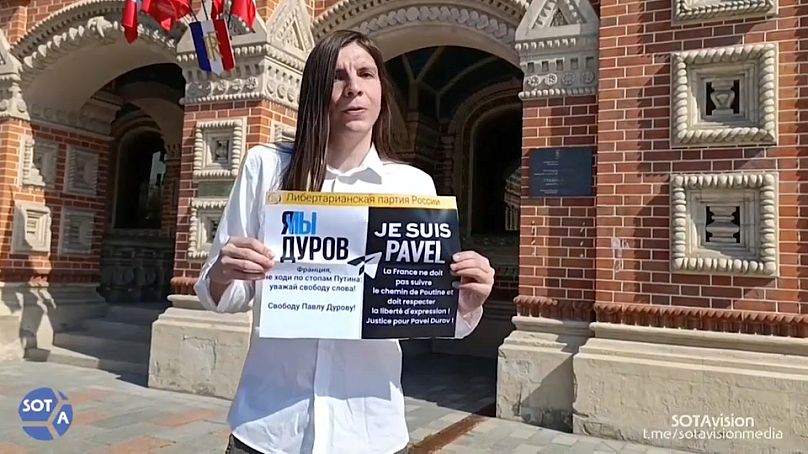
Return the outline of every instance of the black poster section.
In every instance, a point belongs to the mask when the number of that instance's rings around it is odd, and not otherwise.
[[[589,147],[570,147],[568,148],[544,148],[531,150],[530,159],[529,192],[530,197],[565,197],[592,196],[593,149]]]
[[[389,338],[454,337],[457,308],[458,292],[452,284],[459,279],[451,275],[450,265],[452,255],[460,250],[457,210],[376,208],[371,206],[369,212],[366,262],[372,263],[374,254],[381,254],[375,277],[365,274],[362,339]]]

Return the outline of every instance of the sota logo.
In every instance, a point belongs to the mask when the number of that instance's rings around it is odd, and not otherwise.
[[[317,212],[310,213],[310,217],[306,220],[306,213],[302,211],[283,211],[281,219],[283,224],[281,233],[282,237],[282,248],[283,252],[280,261],[293,263],[299,260],[313,261],[316,254],[320,254],[325,261],[343,260],[348,257],[348,238],[342,237],[318,236]]]
[[[31,391],[23,398],[17,411],[23,424],[23,430],[32,438],[43,441],[49,441],[62,436],[68,431],[73,420],[73,409],[66,395],[50,388],[39,388]]]

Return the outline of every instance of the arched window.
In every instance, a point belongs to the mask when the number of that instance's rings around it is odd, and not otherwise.
[[[146,131],[137,131],[130,134],[122,140],[118,162],[116,203],[114,229],[159,229],[161,225],[161,200],[166,169],[165,162],[166,153],[163,141],[158,132]]]

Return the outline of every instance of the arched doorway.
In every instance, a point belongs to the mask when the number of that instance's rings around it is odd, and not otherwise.
[[[522,114],[520,106],[508,105],[503,108],[490,110],[471,125],[471,134],[472,146],[469,150],[470,157],[468,207],[469,213],[467,230],[469,237],[478,237],[485,236],[518,238],[518,200],[514,201],[513,196],[519,198],[519,186],[514,187],[514,181],[518,186],[521,155],[521,128]]]
[[[179,67],[169,64],[158,64],[135,69],[118,77],[103,89],[121,99],[123,103],[111,125],[113,139],[110,146],[110,166],[108,176],[111,191],[108,197],[107,228],[104,235],[101,260],[102,279],[99,291],[109,303],[167,303],[173,266],[176,222],[179,148],[183,111],[179,104],[184,88],[184,81]]]
[[[463,248],[477,250],[489,257],[497,271],[497,282],[479,328],[464,341],[409,341],[405,343],[410,353],[437,351],[494,358],[499,345],[511,330],[510,318],[514,313],[512,301],[517,291],[519,197],[518,176],[521,154],[522,107],[518,95],[521,84],[521,70],[507,61],[480,49],[449,45],[420,48],[389,59],[386,64],[394,82],[396,103],[408,135],[405,148],[399,150],[403,159],[432,175],[440,194],[457,196],[461,221],[461,241]]]
[[[457,194],[463,235],[463,246],[480,250],[490,256],[497,270],[497,284],[487,305],[483,322],[473,334],[461,342],[436,342],[429,348],[496,358],[497,348],[512,329],[509,317],[514,313],[513,298],[518,290],[518,232],[513,230],[518,222],[519,185],[513,172],[494,185],[471,191],[475,164],[482,173],[487,165],[472,155],[475,144],[484,149],[499,132],[481,123],[483,134],[471,133],[480,128],[478,122],[490,109],[506,106],[512,113],[506,129],[510,140],[500,142],[510,151],[492,154],[499,159],[505,157],[512,171],[517,168],[521,150],[521,102],[518,97],[524,77],[515,43],[516,30],[526,13],[527,3],[520,0],[503,0],[495,2],[454,2],[431,0],[414,3],[407,0],[392,0],[380,3],[374,0],[341,0],[314,21],[313,33],[316,40],[334,29],[356,29],[370,35],[381,48],[396,86],[396,101],[407,132],[402,157],[432,175],[440,194]],[[510,230],[490,235],[474,233],[470,216],[475,197],[479,206],[486,206],[485,200],[497,199],[504,212],[494,216],[506,218]],[[476,182],[491,182],[496,177],[483,174]],[[481,152],[481,158],[491,157],[492,153]]]

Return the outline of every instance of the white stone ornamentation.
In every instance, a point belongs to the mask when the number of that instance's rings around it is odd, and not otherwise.
[[[9,117],[13,117],[23,119],[28,119],[28,109],[26,104],[22,97],[19,72],[20,65],[18,61],[10,52],[11,47],[3,31],[4,30],[0,30],[0,119]]]
[[[766,173],[697,174],[675,174],[671,176],[671,271],[680,273],[725,274],[766,277],[775,277],[779,274],[778,195],[778,176],[776,172]]]
[[[328,8],[324,13],[317,17],[312,25],[315,38],[319,39],[334,30],[348,27],[372,34],[386,28],[399,26],[431,24],[459,25],[468,27],[474,31],[492,36],[509,46],[513,44],[515,26],[526,11],[528,0],[478,0],[474,2],[463,2],[463,5],[431,1],[392,2],[384,0],[343,0]]]
[[[26,83],[33,81],[41,73],[53,65],[55,61],[65,57],[77,48],[95,45],[111,44],[123,39],[123,29],[120,22],[124,2],[105,0],[84,0],[72,4],[60,10],[37,24],[14,46],[14,53],[22,65],[20,75]],[[152,44],[154,48],[173,60],[176,52],[176,37],[165,33],[151,20],[142,14],[138,40]]]
[[[66,169],[64,179],[64,192],[68,194],[86,196],[94,196],[97,194],[98,172],[99,158],[97,153],[89,150],[86,150],[70,145],[67,149]]]
[[[59,255],[86,255],[91,254],[93,242],[95,214],[93,212],[64,207],[62,211],[59,238]]]
[[[59,145],[55,142],[27,137],[22,142],[21,146],[20,175],[20,185],[24,187],[30,186],[54,188],[56,180],[56,171]]]
[[[275,120],[271,120],[270,132],[271,142],[275,143],[282,142],[294,142],[295,139],[296,129],[295,127],[287,125]]]
[[[207,199],[201,198],[191,200],[190,213],[190,218],[189,237],[187,255],[188,259],[193,260],[202,260],[206,259],[215,236],[224,210],[227,204],[227,199],[223,198],[215,199]]]
[[[310,24],[311,19],[308,13],[308,8],[304,0],[283,0],[275,9],[268,21],[269,41],[274,49],[287,54],[287,58],[305,62],[310,50],[315,46]]]
[[[776,16],[778,9],[778,0],[672,0],[673,23],[698,23],[720,21],[747,18]]]
[[[232,44],[236,67],[220,77],[198,69],[197,58],[189,32],[178,43],[178,62],[183,68],[186,81],[186,95],[180,102],[185,105],[215,102],[244,101],[266,99],[292,109],[297,109],[299,90],[305,61],[314,43],[309,24],[308,8],[303,0],[283,0],[265,25],[260,19],[256,23],[254,32],[232,36]]]
[[[197,122],[195,131],[193,172],[194,178],[200,179],[205,178],[235,178],[238,174],[244,150],[246,130],[246,118],[235,118],[231,119]]]
[[[675,147],[697,147],[713,145],[776,145],[778,140],[778,44],[773,42],[740,46],[704,49],[673,53],[671,58],[672,82],[672,103],[671,144]]]
[[[12,241],[11,250],[12,254],[46,254],[50,253],[52,232],[51,231],[52,217],[50,208],[45,205],[26,202],[16,201],[15,206],[12,231]]]
[[[524,100],[566,96],[595,95],[597,87],[599,23],[597,15],[588,0],[533,0],[516,30],[516,49],[520,57],[520,65],[525,75],[523,91],[518,95]]]

